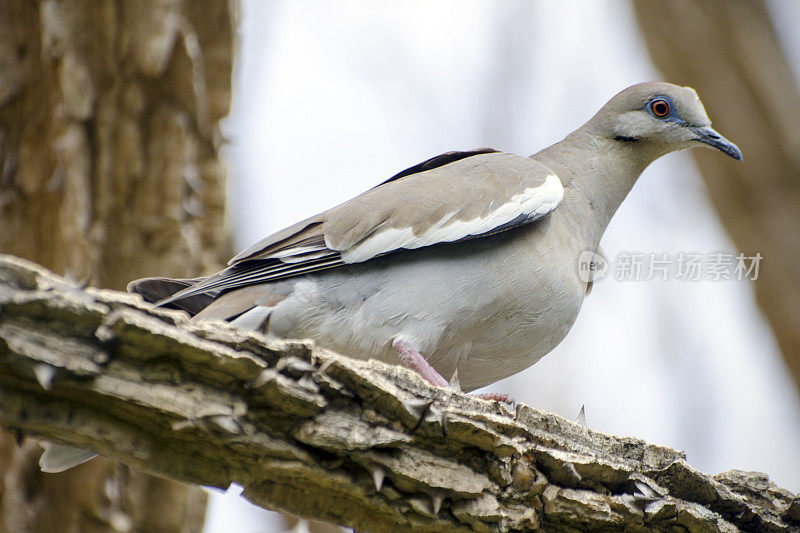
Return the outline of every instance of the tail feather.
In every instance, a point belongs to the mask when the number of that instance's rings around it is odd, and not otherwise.
[[[203,281],[206,278],[182,279],[175,279],[159,277],[137,279],[127,285],[128,292],[141,295],[147,302],[156,303],[167,298],[180,291]],[[168,304],[163,307],[185,310],[193,316],[200,312],[217,298],[219,291],[210,290],[210,291],[194,295]]]

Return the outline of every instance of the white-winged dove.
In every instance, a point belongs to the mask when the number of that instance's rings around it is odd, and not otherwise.
[[[565,336],[577,317],[588,286],[578,273],[578,259],[583,251],[595,251],[611,218],[643,170],[656,158],[673,151],[706,144],[740,160],[739,149],[712,129],[702,104],[693,89],[664,83],[643,83],[621,91],[581,128],[529,158],[490,149],[446,153],[409,168],[351,200],[271,235],[233,258],[225,270],[197,280],[143,279],[132,282],[128,289],[160,304],[183,308],[200,320],[222,320],[282,338],[312,338],[321,346],[352,358],[374,358],[411,367],[436,386],[446,386],[454,374],[467,392],[524,370],[553,349]]]
[[[663,83],[643,83],[624,90],[609,101],[590,121],[561,141],[529,157],[487,149],[442,154],[402,172],[349,201],[269,236],[233,258],[226,269],[203,280],[179,281],[152,278],[131,282],[129,289],[150,299],[187,308],[199,320],[224,320],[282,338],[312,338],[319,345],[348,356],[401,362],[421,373],[431,384],[444,386],[457,369],[460,384],[467,392],[519,372],[538,361],[561,341],[574,323],[588,286],[578,275],[578,258],[583,251],[595,251],[608,222],[642,171],[656,158],[673,151],[705,144],[741,160],[739,148],[715,132],[694,89]]]

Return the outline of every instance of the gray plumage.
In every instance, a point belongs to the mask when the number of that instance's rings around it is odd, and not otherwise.
[[[196,314],[196,320],[225,320],[281,338],[312,338],[321,346],[352,357],[399,363],[398,342],[420,354],[447,380],[456,372],[464,390],[473,390],[523,370],[553,349],[566,335],[577,316],[588,286],[578,276],[578,257],[584,250],[595,251],[607,224],[643,170],[653,161],[668,152],[706,144],[741,160],[739,149],[714,131],[694,90],[663,83],[646,83],[627,88],[609,101],[588,123],[561,141],[528,158],[486,149],[444,154],[403,172],[347,202],[268,237],[233,259],[228,269],[187,287],[186,279],[171,285],[167,279],[134,281],[129,289],[153,300],[174,292],[163,304],[207,306]]]
[[[527,158],[486,148],[465,152],[448,152],[405,170],[348,202],[275,233],[233,258],[228,268],[207,278],[183,280],[148,278],[132,282],[127,289],[161,305],[183,308],[199,320],[221,320],[283,338],[312,338],[321,346],[352,357],[407,364],[435,385],[446,386],[452,376],[468,392],[530,367],[562,341],[577,317],[588,286],[578,275],[578,258],[583,251],[595,251],[609,221],[643,170],[663,154],[703,144],[741,160],[739,148],[715,132],[694,90],[664,83],[645,83],[627,88],[610,100],[590,121],[563,140]],[[54,443],[39,461],[43,471],[58,472],[90,459],[94,453]]]
[[[672,151],[705,144],[741,160],[739,149],[714,131],[694,90],[663,83],[647,83],[630,87],[612,98],[595,116],[573,134],[528,158],[487,149],[442,154],[405,170],[346,203],[275,233],[232,259],[228,268],[205,279],[183,280],[148,278],[132,282],[128,289],[162,305],[183,308],[200,320],[222,320],[284,338],[312,338],[321,346],[352,357],[407,364],[435,385],[446,386],[452,376],[467,392],[528,368],[555,347],[566,335],[577,317],[588,286],[577,274],[580,252],[596,250],[607,224],[643,170],[655,159]],[[55,444],[39,461],[44,471],[61,471],[90,458],[94,454]]]

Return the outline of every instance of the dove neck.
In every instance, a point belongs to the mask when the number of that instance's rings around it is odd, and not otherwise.
[[[580,238],[585,249],[594,251],[611,219],[639,176],[651,161],[647,150],[635,141],[621,141],[599,137],[579,130],[557,143],[539,152],[531,157],[547,166],[557,174],[565,188],[564,199],[558,209],[571,219],[575,229],[574,236]]]

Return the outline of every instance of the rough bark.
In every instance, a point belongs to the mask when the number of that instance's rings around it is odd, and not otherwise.
[[[223,221],[225,173],[216,153],[220,139],[216,124],[229,110],[234,25],[229,2],[153,1],[101,2],[74,0],[33,2],[0,1],[0,131],[0,250],[33,259],[54,269],[82,279],[91,273],[93,285],[121,289],[131,278],[157,272],[188,276],[212,270],[228,255]]]
[[[757,302],[770,324],[795,383],[800,391],[800,239],[796,236],[800,223],[800,89],[787,64],[763,1],[745,0],[672,0],[638,0],[633,2],[634,10],[655,64],[669,81],[694,87],[708,106],[716,128],[739,145],[744,155],[742,165],[702,150],[692,151],[717,214],[738,248],[751,254],[760,252],[763,257],[760,275],[754,286]]]
[[[120,288],[130,279],[150,273],[190,276],[214,270],[229,253],[223,216],[225,172],[217,156],[220,140],[217,124],[229,108],[233,49],[234,5],[230,0],[195,2],[188,0],[52,0],[32,1],[0,0],[0,251],[27,257],[78,280],[91,276],[92,285]],[[143,475],[119,464],[97,461],[60,475],[41,475],[35,466],[40,446],[30,439],[20,448],[4,434],[0,439],[0,532],[199,531],[206,498],[198,489]]]
[[[132,295],[97,289],[83,290],[27,262],[0,255],[0,423],[18,433],[29,433],[92,449],[136,467],[174,479],[220,487],[239,482],[247,498],[261,506],[372,531],[520,531],[540,528],[551,531],[599,530],[662,531],[800,531],[800,499],[769,482],[765,474],[732,471],[710,477],[688,466],[683,453],[636,439],[607,435],[521,404],[511,413],[502,405],[429,385],[412,371],[374,361],[357,361],[322,350],[305,341],[280,342],[219,324],[193,324],[183,312],[151,308]]]

